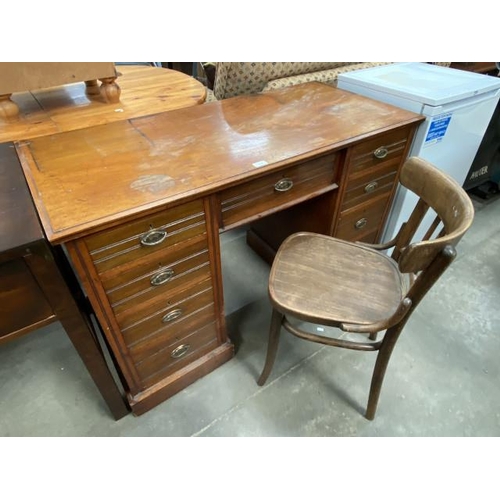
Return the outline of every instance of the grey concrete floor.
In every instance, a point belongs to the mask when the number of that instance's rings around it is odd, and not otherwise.
[[[423,301],[410,320],[394,352],[383,387],[376,419],[370,422],[363,417],[375,355],[307,343],[284,332],[274,369],[265,387],[257,387],[256,380],[264,363],[270,312],[267,296],[268,267],[246,246],[242,230],[223,235],[222,254],[228,326],[237,347],[237,354],[232,360],[142,416],[129,415],[115,423],[62,327],[57,322],[0,348],[0,436],[496,436],[500,435],[500,307],[500,199],[489,203],[476,203],[476,216],[472,227],[458,247],[459,257]]]

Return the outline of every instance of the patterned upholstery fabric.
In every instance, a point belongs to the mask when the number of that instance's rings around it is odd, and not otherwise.
[[[326,83],[335,87],[337,83],[337,76],[342,73],[372,67],[389,64],[385,62],[371,62],[365,63],[349,64],[345,66],[338,67],[334,69],[330,69],[288,77],[278,79],[270,81],[266,84],[262,90],[262,92],[266,92],[277,89],[308,82],[314,81]]]
[[[391,63],[383,62],[217,62],[213,93],[209,92],[207,96],[206,102],[223,99],[243,94],[254,94],[310,81],[317,81],[327,83],[331,85],[336,85],[337,76],[341,73]],[[448,66],[452,63],[431,63]]]
[[[242,94],[252,94],[260,92],[269,81],[285,77],[293,76],[335,68],[355,63],[335,62],[218,62],[216,70],[216,75],[214,87],[214,94],[217,99],[223,99]]]

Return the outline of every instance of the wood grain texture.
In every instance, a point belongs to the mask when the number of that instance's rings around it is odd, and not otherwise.
[[[374,418],[384,376],[395,344],[413,311],[457,255],[455,246],[472,224],[474,210],[470,198],[458,183],[425,160],[413,157],[406,160],[401,170],[400,183],[419,197],[416,207],[393,241],[381,244],[352,243],[324,235],[309,233],[297,233],[289,237],[281,246],[272,265],[269,282],[269,294],[273,309],[266,362],[258,383],[263,385],[270,374],[276,355],[281,327],[302,339],[332,346],[367,351],[378,351],[370,391],[366,415],[369,420]],[[308,332],[290,322],[288,316],[316,324],[332,326],[351,333],[369,334],[369,341],[344,339],[328,335]],[[422,241],[412,241],[428,209],[434,209],[438,219],[431,223]],[[377,203],[382,207],[385,202],[376,199],[346,212],[356,217],[366,209],[366,218],[376,211],[369,204]],[[437,237],[431,238],[440,221],[444,224]],[[395,248],[391,257],[381,251]],[[352,225],[353,218],[346,217],[348,230]],[[385,330],[383,338],[377,342],[377,333]],[[342,234],[341,226],[337,234]]]
[[[374,134],[423,120],[419,115],[318,83],[309,83],[262,95],[246,96],[165,113],[35,139],[17,148],[47,235],[52,242],[60,242],[94,231],[119,219],[131,218],[142,212],[157,209],[165,204],[213,192],[221,187],[258,177],[282,166],[312,158],[363,140]]]
[[[14,144],[10,143],[0,144],[0,254],[7,251],[31,244],[37,241],[43,240],[44,237],[29,190],[23,175],[15,149]]]
[[[135,395],[129,394],[128,400],[134,414],[140,415],[149,410],[194,382],[204,376],[231,359],[234,355],[234,347],[231,343],[227,342],[208,352],[198,359],[177,371],[159,381],[142,392]]]
[[[0,343],[7,338],[11,339],[23,333],[26,326],[31,326],[35,324],[38,326],[55,321],[56,317],[34,277],[22,258],[0,263]]]
[[[109,77],[116,77],[116,72],[114,62],[0,62],[0,73],[2,77],[0,81],[0,94],[28,91],[94,79]]]
[[[120,101],[116,103],[107,103],[100,97],[99,86],[94,96],[86,84],[82,82],[39,90],[14,94],[11,99],[19,108],[20,112],[17,118],[6,121],[0,120],[0,143],[8,141],[23,140],[110,123],[196,105],[205,101],[206,89],[200,82],[185,74],[164,68],[133,66],[120,66],[118,82],[121,90]]]
[[[334,168],[337,163],[335,155],[326,155],[310,161],[303,162],[293,167],[280,170],[247,183],[230,188],[221,192],[220,198],[223,228],[227,229],[242,223],[283,209],[337,188],[334,181],[338,175]],[[279,191],[276,187],[281,182],[288,183],[284,191]]]
[[[377,251],[331,237],[309,233],[296,233],[284,242],[279,251],[271,271],[269,289],[270,297],[274,307],[284,313],[291,312],[298,318],[315,323],[337,326],[341,323],[371,324],[391,316],[397,309],[405,293],[404,283],[394,261],[384,257]]]
[[[138,261],[135,268],[132,261],[125,266],[121,266],[102,276],[102,282],[114,310],[118,312],[121,307],[126,308],[144,301],[161,294],[167,289],[170,293],[177,288],[185,286],[193,280],[193,273],[207,268],[206,274],[208,275],[209,258],[205,240],[195,244],[183,245],[176,245],[175,253],[165,255],[164,250],[152,255],[144,262]],[[162,279],[159,284],[155,280],[158,276]]]
[[[266,94],[239,98],[32,139],[18,144],[17,149],[47,234],[53,243],[65,242],[123,374],[130,403],[139,412],[153,406],[233,355],[225,328],[219,240],[219,231],[277,211],[297,229],[304,225],[332,235],[338,216],[377,205],[377,219],[373,231],[379,231],[394,185],[343,208],[342,197],[348,183],[353,193],[348,202],[358,198],[356,183],[397,171],[414,128],[424,117],[315,82]],[[185,280],[155,293],[146,292],[149,277],[172,257],[187,264],[178,270],[188,271],[193,239],[197,252],[203,250],[201,243],[207,242],[208,258],[204,252],[193,260],[196,265]],[[146,231],[165,227],[169,235],[153,248],[142,249],[139,240]],[[299,191],[274,194],[274,183],[291,175]],[[390,146],[387,158],[365,161],[364,155],[373,153],[373,145]],[[171,354],[189,341],[191,347],[181,362],[171,362]],[[185,314],[164,325],[161,318],[181,308]],[[356,173],[349,172],[355,161],[361,165]]]
[[[110,304],[91,260],[85,244],[82,240],[67,243],[68,254],[84,288],[88,294],[95,314],[103,330],[103,332],[114,355],[122,376],[125,381],[125,391],[131,391],[137,393],[143,388],[136,370],[128,352],[128,349],[124,340]]]
[[[419,226],[420,220],[419,214],[411,215],[406,225],[396,237],[396,248],[400,256],[398,261],[401,271],[407,273],[416,273],[428,267],[439,253],[447,246],[455,247],[473,222],[474,210],[471,200],[458,183],[443,172],[435,168],[428,162],[420,158],[413,157],[407,160],[401,172],[401,184],[416,194],[420,202],[433,209],[444,226],[439,238],[409,245]]]
[[[0,144],[0,304],[0,343],[4,343],[55,321],[60,321],[116,420],[122,417],[129,411],[107,365],[99,344],[96,339],[80,292],[77,288],[74,276],[61,252],[52,251],[45,240],[18,161],[11,144]]]

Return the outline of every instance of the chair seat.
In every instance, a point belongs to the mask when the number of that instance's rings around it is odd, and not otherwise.
[[[366,325],[389,319],[396,311],[404,296],[405,290],[404,279],[393,260],[380,252],[357,244],[314,233],[296,233],[283,242],[277,254],[271,270],[269,285],[269,294],[274,306],[283,313],[289,313],[303,320],[333,326],[337,326],[343,323]]]

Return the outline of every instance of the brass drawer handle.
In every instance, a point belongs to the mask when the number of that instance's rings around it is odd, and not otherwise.
[[[169,268],[167,268],[155,274],[151,277],[150,282],[152,286],[159,286],[169,281],[175,273],[173,269]]]
[[[164,241],[168,233],[164,230],[152,229],[140,237],[140,243],[145,246],[152,246],[157,245]]]
[[[388,149],[385,147],[378,147],[373,153],[376,158],[381,159],[385,158],[388,154]]]
[[[374,191],[378,186],[378,182],[374,181],[372,182],[371,182],[365,186],[364,190],[366,193],[370,193]]]
[[[182,310],[180,309],[175,309],[163,316],[161,321],[164,323],[170,322],[176,319],[182,315]]]
[[[368,222],[366,218],[360,218],[355,224],[355,228],[357,229],[361,229],[366,226],[367,222]]]
[[[190,344],[181,344],[181,345],[174,349],[171,353],[171,357],[174,358],[180,358],[186,354],[190,348]]]
[[[275,183],[274,187],[275,191],[281,192],[285,192],[289,190],[293,187],[293,181],[288,178],[284,178]]]

